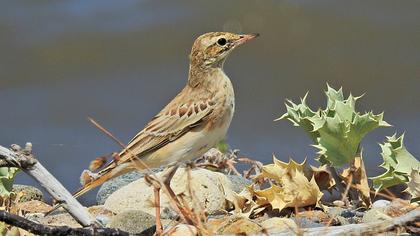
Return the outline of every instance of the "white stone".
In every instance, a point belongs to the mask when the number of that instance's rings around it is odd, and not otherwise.
[[[171,187],[175,194],[184,194],[187,201],[195,209],[203,208],[208,214],[212,214],[224,210],[227,206],[225,198],[225,188],[232,189],[231,182],[224,174],[203,169],[196,169],[191,171],[191,181],[188,181],[188,174],[185,168],[179,168],[175,174],[171,182]],[[121,188],[109,196],[104,205],[105,208],[117,214],[129,210],[140,210],[155,216],[154,197],[153,188],[148,186],[145,182],[144,177]],[[161,191],[161,218],[172,218],[176,215],[171,209],[170,204],[163,188]],[[190,182],[194,198],[197,202],[192,202],[188,188],[188,182]],[[160,178],[163,172],[155,174]]]
[[[298,228],[298,227],[295,222],[291,219],[286,218],[274,217],[273,217],[266,220],[261,223],[261,226],[265,229],[273,231],[288,231],[297,232]]]
[[[390,205],[390,201],[386,200],[379,200],[375,201],[372,205],[372,208],[384,208]]]

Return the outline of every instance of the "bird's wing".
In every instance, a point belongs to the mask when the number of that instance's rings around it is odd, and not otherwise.
[[[175,140],[195,127],[202,125],[207,121],[206,118],[213,112],[216,105],[215,101],[211,99],[195,98],[192,96],[186,103],[181,93],[147,124],[145,128],[139,132],[119,154],[120,158],[112,161],[105,167],[101,170],[80,189],[73,195],[76,197],[82,195],[91,189],[100,185],[104,182],[124,172],[129,160],[136,156],[140,158],[145,154],[158,149]]]
[[[202,99],[198,100],[190,100],[186,102],[178,102],[175,100],[169,104],[147,124],[145,128],[142,130],[130,141],[125,149],[121,151],[120,155],[121,159],[118,161],[121,162],[126,161],[134,156],[139,157],[149,152],[156,150],[177,139],[189,131],[193,128],[198,126],[205,122],[207,117],[214,109],[216,102],[210,99]]]

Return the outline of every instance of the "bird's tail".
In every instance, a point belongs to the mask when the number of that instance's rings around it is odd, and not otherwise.
[[[84,175],[90,175],[91,179],[85,183],[82,187],[73,194],[74,197],[77,198],[88,192],[93,189],[101,185],[105,182],[113,178],[114,178],[131,171],[134,170],[130,162],[126,163],[118,163],[118,165],[116,165],[112,163],[99,172],[95,174],[92,173],[88,171],[84,171],[82,174],[81,178],[82,180]],[[63,205],[61,204],[57,204],[52,210],[48,211],[45,215],[46,216],[50,214],[58,209]]]
[[[85,184],[74,193],[73,194],[74,197],[77,198],[83,195],[93,189],[101,185],[108,180],[114,177],[118,177],[113,175],[112,170],[110,170],[105,173],[99,176],[98,176],[89,182]],[[83,172],[86,173],[88,172]]]
[[[102,170],[96,174],[94,174],[89,176],[90,172],[86,171],[82,173],[81,179],[83,179],[84,174],[85,174],[92,178],[86,182],[82,187],[73,194],[74,197],[77,198],[95,188],[101,185],[105,182],[113,178],[114,178],[131,171],[134,170],[134,169],[129,161],[125,163],[118,163],[118,165],[112,165],[116,163],[110,163],[110,165],[106,167]]]

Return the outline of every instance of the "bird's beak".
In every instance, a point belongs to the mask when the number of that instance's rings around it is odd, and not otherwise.
[[[247,42],[259,36],[259,34],[258,33],[255,33],[251,34],[244,34],[240,35],[239,39],[236,40],[232,43],[236,46],[238,46]]]

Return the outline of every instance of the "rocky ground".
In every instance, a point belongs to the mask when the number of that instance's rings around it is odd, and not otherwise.
[[[200,168],[192,170],[190,181],[184,168],[179,168],[171,181],[171,187],[176,194],[183,194],[188,203],[193,209],[199,207],[206,214],[208,219],[205,227],[213,233],[219,234],[256,233],[266,230],[288,231],[291,235],[299,231],[297,229],[365,223],[387,220],[404,214],[416,208],[399,198],[393,201],[381,200],[375,201],[369,210],[345,208],[341,202],[337,201],[331,206],[323,206],[319,208],[299,208],[297,213],[293,210],[288,209],[281,212],[267,212],[257,217],[248,218],[243,214],[228,213],[232,207],[226,199],[226,192],[233,191],[238,193],[251,184],[251,181],[240,176],[234,175],[229,175]],[[150,234],[154,232],[156,223],[154,201],[153,188],[146,183],[142,173],[132,172],[112,180],[104,184],[99,191],[97,197],[98,205],[89,207],[89,212],[100,222],[108,227],[117,228],[135,234],[143,233]],[[66,225],[74,227],[81,226],[68,214],[63,211],[59,211],[44,218],[43,213],[47,211],[52,207],[42,202],[42,193],[35,188],[28,186],[16,186],[16,191],[26,193],[20,204],[27,218],[43,224],[54,225]],[[172,209],[170,200],[162,193],[161,198],[161,220],[164,228],[176,225],[182,218]],[[189,180],[194,193],[192,197],[186,186]],[[156,176],[162,176],[162,169],[154,169]]]

